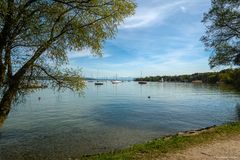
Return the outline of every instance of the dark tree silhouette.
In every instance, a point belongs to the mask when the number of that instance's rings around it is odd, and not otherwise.
[[[206,26],[206,31],[205,35],[201,39],[205,45],[207,49],[211,49],[213,51],[213,55],[210,57],[209,62],[211,68],[222,65],[233,65],[240,66],[240,40],[239,42],[240,36],[240,0],[212,0],[212,4],[209,12],[204,14],[203,22]]]

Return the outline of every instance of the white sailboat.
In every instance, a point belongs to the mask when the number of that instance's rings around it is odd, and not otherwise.
[[[118,80],[117,79],[117,73],[116,75],[116,79],[111,81],[113,85],[114,84],[117,84],[123,82]]]

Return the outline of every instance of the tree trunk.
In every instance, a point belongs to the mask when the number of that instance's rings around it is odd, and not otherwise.
[[[0,85],[3,84],[5,76],[5,68],[3,62],[3,58],[2,53],[3,49],[1,47],[0,49]]]
[[[0,129],[6,119],[11,109],[11,106],[14,99],[16,95],[17,91],[17,86],[19,85],[15,85],[13,86],[6,91],[2,98],[0,102]]]
[[[6,50],[5,53],[5,65],[7,72],[7,81],[10,85],[12,82],[11,83],[12,79],[12,70],[11,55],[11,50],[9,46],[7,46],[5,50]]]
[[[15,97],[19,87],[20,81],[24,75],[27,71],[41,55],[48,47],[51,43],[50,39],[47,43],[41,47],[35,52],[34,56],[21,67],[15,74],[12,78],[12,80],[7,91],[4,93],[0,103],[0,127],[2,126],[9,113],[11,109],[11,105],[13,100]]]
[[[5,47],[7,43],[7,41],[11,32],[12,24],[13,26],[13,21],[12,17],[14,12],[14,0],[8,0],[7,14],[5,19],[4,17],[4,22],[2,30],[0,34],[0,85],[4,82],[5,76],[6,67],[5,66],[3,60],[3,50]]]

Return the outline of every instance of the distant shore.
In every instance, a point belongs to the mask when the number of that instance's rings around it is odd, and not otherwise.
[[[197,83],[216,84],[223,84],[231,86],[236,89],[239,90],[240,90],[240,68],[235,68],[233,69],[226,69],[219,72],[212,72],[198,73],[182,75],[168,76],[152,76],[137,78],[133,79],[136,81],[158,82],[190,82]]]
[[[201,129],[190,131],[180,132],[175,135],[165,136],[161,138],[153,140],[144,144],[136,144],[129,148],[117,151],[114,151],[110,153],[105,153],[94,155],[88,155],[81,157],[73,157],[73,159],[83,159],[89,160],[119,159],[164,159],[173,158],[179,155],[180,156],[179,152],[183,152],[187,154],[191,149],[198,152],[198,147],[201,146],[205,147],[208,150],[210,146],[214,147],[213,149],[217,150],[216,144],[223,143],[223,145],[231,145],[229,140],[231,140],[237,137],[239,140],[240,136],[240,122],[233,122],[231,123],[225,124],[218,126],[213,126]],[[219,150],[218,152],[222,154],[225,154]],[[210,155],[205,154],[206,157]],[[224,150],[227,148],[222,148]]]

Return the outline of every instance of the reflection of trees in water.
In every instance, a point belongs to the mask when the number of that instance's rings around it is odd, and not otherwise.
[[[236,107],[236,120],[240,120],[240,103],[237,103],[235,109]]]
[[[9,104],[5,106],[9,107],[7,108],[9,109],[3,108],[1,108],[2,107],[0,103],[0,127],[1,128],[11,109],[17,106],[18,104],[26,102],[26,98],[29,94],[33,93],[39,89],[29,89],[23,88],[25,89],[17,89],[16,94],[14,97],[8,97]],[[0,101],[2,101],[5,91],[6,93],[7,88],[1,87],[0,88]]]

